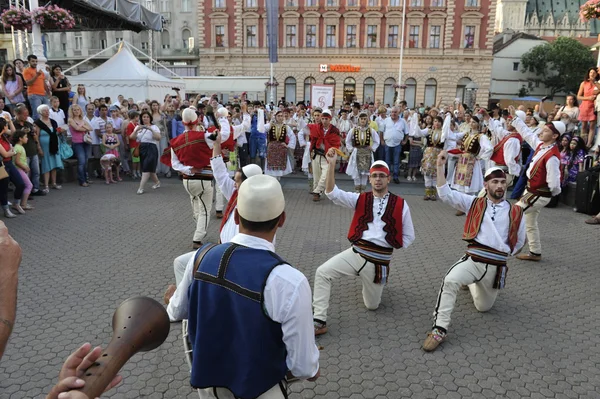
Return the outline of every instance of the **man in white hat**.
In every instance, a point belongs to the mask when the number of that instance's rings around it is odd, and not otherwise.
[[[274,253],[273,241],[277,230],[283,226],[286,218],[284,196],[279,182],[272,176],[258,175],[249,178],[240,185],[238,197],[238,204],[234,217],[240,231],[229,243],[216,246],[207,245],[199,252],[195,261],[194,280],[190,289],[190,304],[188,330],[193,349],[191,384],[208,398],[287,398],[286,374],[313,381],[319,377],[319,353],[314,340],[310,302],[310,286],[305,276]]]
[[[380,304],[384,286],[387,282],[393,250],[407,247],[414,241],[415,235],[409,207],[403,198],[389,192],[388,189],[391,179],[389,167],[384,161],[376,161],[371,165],[369,178],[373,192],[353,193],[340,190],[335,184],[335,166],[337,158],[335,149],[331,149],[326,153],[329,166],[326,181],[326,194],[334,203],[354,210],[354,216],[348,232],[348,239],[351,243],[351,247],[330,259],[317,269],[315,277],[313,303],[315,336],[328,332],[327,319],[331,287],[333,281],[344,276],[359,276],[362,282],[364,303],[367,309],[376,310]]]
[[[529,243],[529,253],[518,255],[517,259],[532,261],[541,261],[541,245],[540,234],[537,220],[541,209],[549,203],[552,197],[561,194],[560,152],[557,145],[560,137],[566,130],[565,124],[560,121],[555,121],[545,124],[538,135],[519,118],[513,118],[512,124],[525,141],[535,150],[534,155],[526,172],[528,179],[527,189],[517,204],[524,208],[528,243]],[[515,117],[516,112],[514,107],[510,106],[508,111]]]
[[[510,123],[505,129],[500,121],[494,119],[486,112],[484,112],[484,119],[488,124],[489,130],[494,137],[492,141],[497,143],[494,147],[493,153],[490,159],[488,167],[492,167],[497,166],[503,169],[507,174],[507,187],[511,186],[513,180],[519,176],[521,172],[521,162],[520,164],[521,153],[522,137]],[[521,111],[517,111],[517,117],[525,122],[525,113]],[[507,120],[512,121],[512,117],[509,116]]]
[[[212,152],[207,142],[207,133],[204,128],[199,122],[198,116],[194,110],[187,108],[182,111],[182,121],[185,127],[185,132],[172,140],[170,144],[171,150],[171,166],[183,177],[183,184],[190,197],[196,228],[193,238],[193,248],[196,249],[200,247],[206,235],[212,203],[213,191],[212,183],[213,175],[210,165],[210,160]]]
[[[320,119],[321,123],[317,123],[306,125],[310,132],[310,156],[312,160],[313,188],[313,201],[318,202],[325,188],[325,180],[327,175],[327,171],[329,167],[325,154],[332,148],[340,149],[341,143],[341,135],[338,128],[331,124],[332,114],[329,109],[325,109],[321,112]],[[335,163],[333,166],[335,170]]]
[[[235,223],[233,215],[237,205],[239,185],[249,177],[262,174],[261,168],[254,164],[247,165],[237,171],[232,180],[229,176],[226,165],[222,158],[220,134],[218,134],[213,144],[213,157],[210,161],[216,183],[228,201],[220,227],[220,243],[230,242],[233,237],[239,233],[239,226]],[[196,251],[192,251],[175,258],[173,265],[176,279],[176,285],[169,285],[164,296],[165,303],[168,305],[167,310],[171,321],[177,321],[187,318],[188,304],[188,291],[193,279],[192,273]]]
[[[444,177],[447,155],[446,151],[442,151],[437,158],[437,193],[442,201],[467,214],[462,239],[468,242],[468,247],[465,255],[449,269],[444,278],[439,292],[434,314],[433,330],[428,333],[423,345],[424,351],[434,351],[445,339],[460,286],[468,286],[476,309],[481,312],[485,312],[492,308],[500,288],[504,288],[507,272],[507,259],[520,251],[525,241],[525,227],[522,208],[505,200],[507,181],[505,171],[498,167],[487,169],[484,178],[486,197],[478,197],[451,190]]]

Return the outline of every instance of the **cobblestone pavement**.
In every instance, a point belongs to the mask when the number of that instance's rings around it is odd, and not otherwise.
[[[501,293],[493,309],[487,313],[477,313],[467,291],[460,291],[448,340],[434,353],[426,354],[420,348],[430,324],[440,282],[447,268],[464,253],[465,245],[460,239],[464,218],[454,217],[454,211],[442,203],[423,202],[421,184],[393,185],[393,191],[405,195],[412,212],[417,239],[409,249],[395,252],[390,283],[384,291],[381,308],[374,312],[364,309],[359,281],[350,278],[333,284],[328,333],[316,341],[325,348],[321,352],[321,378],[315,383],[304,382],[292,386],[292,398],[482,398],[600,398],[600,328],[598,283],[600,271],[597,255],[599,228],[582,223],[586,217],[565,207],[543,210],[540,216],[544,261],[536,264],[511,260],[507,288]],[[163,179],[163,187],[136,196],[136,183],[128,182],[107,187],[99,181],[86,190],[73,184],[35,200],[36,210],[7,222],[10,232],[23,247],[24,258],[21,266],[17,322],[0,369],[0,398],[40,398],[51,387],[66,356],[83,342],[106,346],[112,336],[111,317],[119,303],[130,296],[147,295],[160,300],[167,284],[173,280],[172,260],[190,249],[193,226],[189,201],[179,181]],[[312,284],[316,267],[349,245],[345,237],[352,213],[327,201],[312,203],[304,179],[283,179],[289,215],[285,227],[278,233],[277,252],[307,275]],[[193,398],[181,344],[181,330],[179,322],[173,325],[166,343],[153,352],[135,355],[122,371],[124,383],[105,397],[118,398]],[[213,219],[208,238],[216,240],[218,223]],[[350,182],[343,182],[343,188],[350,189]]]

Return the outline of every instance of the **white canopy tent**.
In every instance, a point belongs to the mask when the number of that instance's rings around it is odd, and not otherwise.
[[[182,79],[171,79],[156,73],[139,61],[125,45],[121,45],[118,52],[108,60],[94,69],[80,75],[70,76],[69,79],[75,90],[75,84],[83,84],[86,88],[87,95],[93,98],[109,96],[112,101],[116,101],[118,95],[122,95],[126,98],[132,98],[136,101],[143,101],[147,99],[155,99],[162,103],[166,94],[174,94],[172,88],[176,87],[180,89],[182,98],[184,97],[185,83]]]

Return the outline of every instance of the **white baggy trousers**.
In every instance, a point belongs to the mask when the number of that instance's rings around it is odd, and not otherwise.
[[[543,197],[536,197],[528,191],[526,190],[524,194],[516,205],[523,207],[524,211],[526,233],[530,252],[536,254],[541,255],[542,251],[539,227],[538,226],[538,217],[542,208],[543,208],[550,202],[551,198]],[[532,206],[522,200],[529,197],[533,197],[528,202],[533,202]]]
[[[455,305],[457,293],[462,285],[468,285],[476,309],[481,312],[485,312],[491,309],[496,299],[499,290],[493,288],[497,270],[497,266],[473,261],[470,256],[466,255],[451,267],[444,278],[438,296],[436,307],[434,313],[434,327],[441,327],[447,330],[451,320],[451,314]]]
[[[365,306],[370,310],[376,310],[380,305],[384,285],[374,283],[375,273],[375,264],[368,262],[351,248],[350,248],[328,260],[316,270],[314,286],[313,303],[314,318],[326,323],[331,289],[331,285],[334,280],[344,276],[352,276],[361,278],[363,288],[362,293]]]
[[[190,197],[193,213],[194,220],[196,221],[196,229],[193,237],[193,241],[198,242],[202,242],[205,238],[212,208],[213,192],[212,182],[208,180],[199,180],[183,179],[183,185]]]

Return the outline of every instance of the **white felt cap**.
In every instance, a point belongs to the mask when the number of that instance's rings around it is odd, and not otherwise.
[[[283,213],[285,206],[285,200],[281,186],[278,180],[271,176],[261,174],[250,177],[242,183],[239,189],[237,208],[238,213],[244,220],[255,222],[264,222],[272,220],[278,217]]]
[[[557,129],[560,134],[561,135],[565,133],[566,131],[566,125],[561,121],[553,121],[552,123],[556,129]]]
[[[182,121],[185,123],[192,123],[197,121],[198,117],[194,109],[187,108],[183,110],[182,115]]]
[[[321,116],[326,115],[328,115],[330,118],[332,115],[332,114],[330,110],[328,109],[324,109],[321,114]]]
[[[522,121],[525,122],[526,118],[526,114],[525,112],[520,110],[516,110],[515,113],[518,118]]]
[[[216,113],[217,117],[221,118],[222,117],[226,117],[229,115],[229,111],[224,107],[220,107],[217,111]]]
[[[251,176],[259,175],[263,173],[261,167],[255,164],[251,164],[244,166],[242,169],[243,174],[248,178],[253,177]]]

